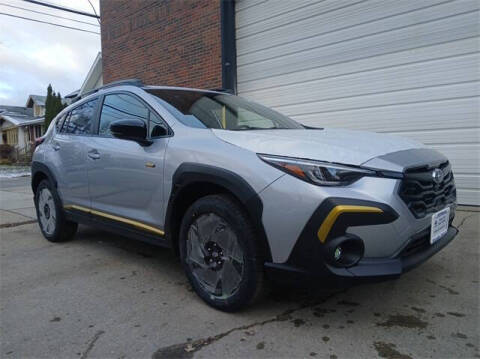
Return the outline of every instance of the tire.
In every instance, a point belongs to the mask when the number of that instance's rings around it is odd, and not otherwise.
[[[38,222],[43,235],[49,242],[63,242],[72,238],[77,231],[78,225],[77,223],[66,220],[61,201],[55,188],[48,180],[42,180],[38,186],[34,198]]]
[[[264,279],[263,267],[264,257],[253,227],[246,213],[232,197],[225,195],[209,195],[198,200],[186,211],[181,224],[179,241],[181,261],[189,281],[196,292],[207,304],[222,311],[233,312],[241,309],[256,300],[262,291]]]

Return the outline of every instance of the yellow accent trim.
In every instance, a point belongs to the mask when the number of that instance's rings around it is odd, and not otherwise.
[[[341,214],[346,213],[380,213],[384,212],[379,208],[375,207],[364,206],[346,205],[338,205],[332,209],[318,230],[317,235],[320,241],[324,243],[331,229],[338,218]]]
[[[154,227],[126,218],[113,215],[99,211],[76,205],[65,205],[63,209],[74,209],[95,215],[110,219],[116,221],[131,225],[140,229],[147,231],[163,236],[166,235],[164,231]]]

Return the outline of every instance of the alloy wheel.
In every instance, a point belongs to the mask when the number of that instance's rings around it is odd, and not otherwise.
[[[54,200],[52,194],[48,188],[42,188],[39,194],[38,199],[38,210],[40,223],[44,231],[47,235],[51,235],[54,233],[56,226],[56,212]]]
[[[220,298],[227,298],[233,295],[240,285],[244,272],[244,252],[239,244],[237,236],[231,226],[223,219],[219,216],[213,213],[200,215],[189,227],[186,249],[187,254],[186,261],[193,275],[202,288],[211,295]]]

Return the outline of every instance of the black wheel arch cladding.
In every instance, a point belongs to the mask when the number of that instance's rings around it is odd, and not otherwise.
[[[271,260],[271,253],[262,221],[263,204],[260,198],[247,181],[237,174],[231,171],[221,168],[209,165],[193,163],[183,163],[176,170],[172,178],[172,189],[168,203],[166,214],[166,233],[174,248],[177,240],[178,231],[175,227],[175,207],[182,195],[182,191],[192,185],[199,183],[208,183],[224,189],[224,193],[229,193],[243,206],[256,231],[258,238],[264,247],[265,251],[266,260]]]
[[[33,161],[31,167],[31,186],[34,193],[37,187],[43,178],[47,178],[54,187],[57,188],[57,182],[52,172],[45,164],[35,161]]]

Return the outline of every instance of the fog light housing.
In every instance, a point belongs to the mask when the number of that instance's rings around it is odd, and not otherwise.
[[[347,268],[355,265],[363,258],[364,252],[364,244],[362,239],[355,235],[351,234],[347,234],[330,239],[325,243],[323,248],[325,260],[331,265],[338,267],[342,267]]]
[[[340,260],[342,254],[342,250],[340,246],[336,247],[336,248],[334,252],[334,258],[336,261]]]

